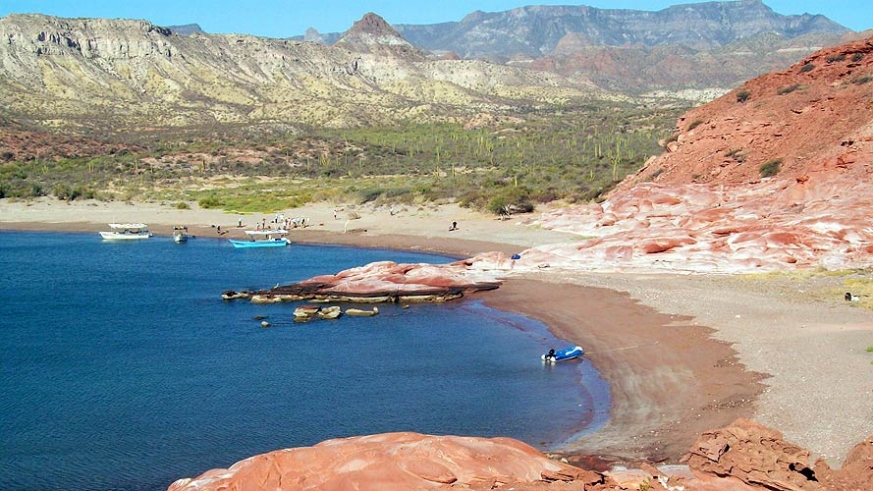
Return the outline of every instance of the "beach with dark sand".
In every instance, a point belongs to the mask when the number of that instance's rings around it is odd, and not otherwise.
[[[840,286],[838,277],[810,279],[783,277],[760,279],[722,275],[598,273],[546,269],[538,271],[511,272],[498,290],[475,295],[492,308],[518,313],[545,323],[557,337],[586,348],[586,356],[610,384],[611,402],[610,418],[604,428],[571,441],[560,452],[572,458],[608,462],[677,462],[702,431],[722,427],[742,416],[782,431],[787,439],[838,465],[854,445],[869,435],[873,416],[873,372],[865,348],[873,343],[873,314],[821,293]],[[311,226],[290,231],[291,241],[436,252],[462,258],[493,250],[513,254],[535,245],[576,241],[580,238],[531,226],[532,215],[500,220],[452,205],[398,207],[392,215],[387,208],[316,204],[284,212],[289,216],[307,217]],[[145,222],[155,234],[171,235],[173,225],[186,225],[193,236],[223,239],[244,236],[243,229],[275,216],[271,214],[236,214],[195,208],[183,210],[157,203],[62,202],[44,199],[31,202],[0,200],[0,233],[9,230],[38,230],[92,232],[104,231],[108,222]],[[458,230],[449,230],[451,222],[458,222]]]

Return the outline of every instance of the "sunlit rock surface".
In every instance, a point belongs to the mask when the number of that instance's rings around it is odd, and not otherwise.
[[[535,449],[516,440],[505,438],[480,438],[449,436],[432,436],[414,433],[389,433],[378,435],[329,440],[310,447],[279,450],[240,461],[229,468],[211,470],[194,479],[181,479],[169,486],[169,491],[247,490],[400,491],[435,488],[444,485],[521,482],[572,480],[585,473],[581,469],[548,459]]]
[[[572,207],[544,214],[538,223],[543,227],[579,235],[580,240],[574,243],[542,246],[524,251],[512,268],[555,267],[597,271],[622,271],[736,273],[806,268],[845,269],[870,265],[873,252],[873,187],[867,182],[814,175],[802,180],[773,180],[746,186],[691,185],[673,186],[647,183],[619,193],[602,203]]]

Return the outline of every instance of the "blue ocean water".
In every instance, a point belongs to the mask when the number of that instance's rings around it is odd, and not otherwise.
[[[275,449],[311,445],[330,438],[395,431],[518,438],[540,448],[554,447],[571,436],[604,424],[609,404],[607,387],[587,360],[544,368],[538,356],[552,347],[564,347],[541,323],[484,307],[480,301],[466,300],[441,305],[381,306],[379,316],[293,323],[294,304],[266,305],[221,301],[220,291],[267,288],[380,260],[443,263],[451,258],[398,251],[298,245],[279,249],[235,249],[226,241],[201,237],[179,245],[164,236],[134,243],[104,243],[97,234],[2,232],[0,236],[0,490],[164,490],[172,481]],[[254,316],[266,316],[273,326],[263,329]]]

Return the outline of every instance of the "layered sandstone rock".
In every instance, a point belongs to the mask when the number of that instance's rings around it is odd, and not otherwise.
[[[487,489],[510,482],[588,481],[597,483],[601,476],[547,458],[533,448],[515,440],[504,438],[491,439],[450,436],[431,436],[413,433],[391,433],[378,435],[329,440],[312,447],[281,450],[243,460],[226,469],[211,470],[194,479],[181,479],[169,486],[169,491],[250,490],[294,490],[345,491],[349,490],[400,491],[435,488],[445,485],[487,485]]]
[[[860,444],[850,453],[840,470],[832,470],[822,459],[812,464],[810,452],[783,440],[779,432],[741,418],[726,428],[704,433],[685,456],[688,466],[657,467],[644,463],[635,469],[616,469],[604,474],[585,470],[548,458],[530,446],[512,439],[422,435],[415,433],[394,433],[329,440],[311,447],[279,450],[240,461],[229,468],[211,470],[198,477],[181,479],[171,485],[167,491],[246,491],[250,490],[299,491],[315,490],[402,491],[433,489],[466,489],[470,490],[511,489],[518,491],[594,491],[619,490],[752,491],[756,490],[803,491],[865,491],[873,489],[873,436]]]
[[[832,470],[825,461],[820,459],[812,464],[810,452],[783,440],[782,434],[751,421],[740,419],[727,428],[704,433],[684,458],[694,473],[706,480],[711,480],[713,476],[726,479],[737,479],[755,489],[790,491],[840,491],[873,489],[873,435],[855,447],[839,470]]]
[[[393,302],[405,303],[428,302],[443,302],[460,298],[466,293],[497,289],[499,284],[492,274],[477,272],[468,268],[468,263],[462,261],[444,265],[434,265],[425,263],[411,264],[400,264],[390,261],[381,261],[343,271],[336,274],[317,276],[299,283],[276,287],[270,290],[251,293],[227,291],[222,294],[224,299],[249,298],[256,303],[274,303],[288,301],[312,300],[322,302],[345,302],[368,303]]]

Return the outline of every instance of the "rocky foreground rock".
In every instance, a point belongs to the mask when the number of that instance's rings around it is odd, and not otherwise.
[[[622,470],[600,473],[580,468],[549,458],[528,445],[513,439],[426,435],[414,433],[393,433],[328,440],[314,446],[279,450],[240,461],[229,468],[211,470],[198,477],[181,479],[171,485],[167,491],[240,491],[253,490],[296,491],[317,490],[400,491],[434,489],[586,490],[590,491],[630,489],[705,491],[737,490],[828,491],[873,490],[873,436],[857,446],[849,455],[840,470],[832,470],[822,459],[812,464],[809,452],[783,440],[780,433],[746,420],[739,420],[729,427],[703,434],[686,456],[687,468],[657,468],[646,463],[632,471]]]

